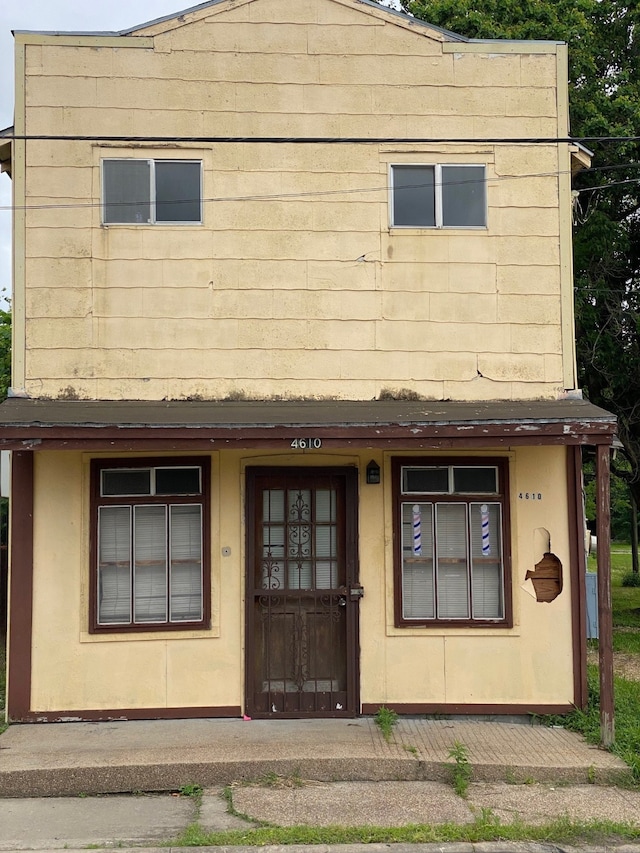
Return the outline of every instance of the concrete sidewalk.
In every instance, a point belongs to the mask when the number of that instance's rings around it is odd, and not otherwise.
[[[204,832],[242,829],[244,845],[251,845],[251,835],[259,821],[281,826],[405,826],[411,824],[471,824],[479,818],[507,825],[517,819],[528,825],[544,824],[560,816],[579,821],[608,820],[640,826],[640,791],[598,786],[555,786],[545,782],[526,785],[473,782],[465,800],[456,795],[450,785],[438,782],[321,782],[297,779],[295,786],[273,779],[268,784],[236,785],[231,791],[234,808],[247,817],[230,814],[220,788],[206,789],[200,804],[192,798],[167,794],[91,797],[84,798],[0,799],[0,851],[81,849],[89,846],[109,848],[168,843],[196,821]],[[392,845],[400,853],[425,853],[430,849],[452,853],[497,853],[501,851],[556,851],[558,847],[535,844],[474,843],[425,845],[407,844]],[[334,846],[335,853],[389,853],[389,844],[359,845]],[[272,853],[295,853],[296,848],[271,848]],[[320,845],[319,853],[330,853],[332,847]],[[613,848],[604,844],[590,848],[599,851]],[[625,848],[638,853],[640,842]]]
[[[325,781],[441,781],[450,779],[449,752],[456,742],[465,745],[476,781],[549,781],[578,783],[628,780],[630,772],[624,763],[610,753],[587,744],[580,736],[562,729],[516,723],[400,718],[387,743],[372,718],[345,719],[252,721],[213,719],[14,725],[0,736],[0,797],[68,796],[139,791],[175,791],[185,784],[196,783],[204,787],[262,778],[269,774]]]

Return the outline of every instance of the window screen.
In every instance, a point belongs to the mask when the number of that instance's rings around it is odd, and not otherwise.
[[[143,160],[129,159],[125,160],[105,160],[103,164],[103,215],[105,223],[146,223],[151,221],[151,166],[149,161]]]
[[[200,161],[129,159],[105,159],[102,164],[103,188],[103,223],[110,224],[200,223],[202,218],[201,180],[202,166]]]
[[[435,196],[434,192],[435,180],[433,167],[407,166],[397,166],[393,170],[394,225],[421,227],[435,226]]]
[[[457,228],[482,227],[486,225],[486,184],[485,167],[481,165],[436,165],[395,165],[391,167],[391,225],[398,227],[431,228]]]
[[[201,174],[200,163],[194,162],[156,161],[155,168],[156,198],[156,222],[198,222],[201,218],[201,209],[200,188]]]
[[[443,166],[441,170],[442,214],[442,226],[447,227],[466,227],[483,226],[485,222],[485,211],[486,205],[484,167],[476,166]]]

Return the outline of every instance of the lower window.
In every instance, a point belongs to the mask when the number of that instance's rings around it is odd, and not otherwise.
[[[505,569],[508,540],[507,515],[508,508],[507,467],[504,459],[456,459],[448,463],[426,459],[412,460],[396,459],[393,464],[396,556],[395,583],[396,625],[403,626],[441,622],[492,623],[509,623],[508,574]]]
[[[92,464],[92,532],[91,627],[93,631],[149,630],[208,627],[210,614],[209,519],[209,459],[187,457],[177,460],[95,460]]]

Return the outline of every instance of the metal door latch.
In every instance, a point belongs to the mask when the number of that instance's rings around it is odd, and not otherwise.
[[[364,595],[364,587],[360,584],[352,584],[349,588],[349,594],[350,600],[355,601],[360,600]]]

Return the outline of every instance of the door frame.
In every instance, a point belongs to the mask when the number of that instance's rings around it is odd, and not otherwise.
[[[273,714],[254,712],[256,716],[264,719],[354,717],[360,714],[360,685],[359,598],[351,598],[348,593],[350,585],[357,585],[359,581],[359,540],[358,529],[359,507],[359,469],[356,465],[332,466],[291,465],[287,466],[248,466],[245,470],[245,578],[244,595],[245,599],[244,696],[244,713],[252,712],[253,683],[254,615],[254,577],[256,554],[256,479],[262,476],[313,476],[324,475],[343,478],[344,484],[345,508],[344,506],[346,597],[346,655],[347,707],[340,713],[319,712],[307,713],[278,712]]]

